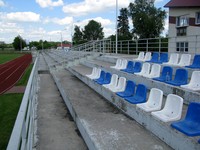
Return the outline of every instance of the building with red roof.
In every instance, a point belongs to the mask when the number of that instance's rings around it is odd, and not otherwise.
[[[164,6],[169,8],[169,43],[168,48],[169,46],[169,52],[179,52],[183,53],[185,52],[194,54],[200,52],[200,0],[171,0]]]

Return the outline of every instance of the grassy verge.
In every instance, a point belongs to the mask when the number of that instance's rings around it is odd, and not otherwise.
[[[12,132],[13,127],[16,119],[17,114],[19,110],[20,105],[22,100],[23,94],[2,94],[4,95],[0,95],[0,150],[2,150],[6,149],[10,136]]]
[[[25,72],[22,77],[18,82],[16,85],[19,86],[25,86],[27,84],[30,74],[32,70],[33,64],[31,64],[26,68]]]
[[[18,54],[12,53],[14,54],[0,54],[0,64],[2,64],[9,61],[14,59],[23,55],[24,54]]]

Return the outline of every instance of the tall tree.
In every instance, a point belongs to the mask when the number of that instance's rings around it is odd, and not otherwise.
[[[120,11],[120,16],[118,16],[118,25],[117,23],[118,33],[119,39],[124,39],[122,40],[128,39],[126,40],[131,39],[131,35],[129,31],[129,23],[128,16],[129,12],[128,14],[128,9],[126,8],[121,8]]]
[[[133,34],[135,35],[139,38],[152,38],[157,37],[160,35],[164,28],[164,20],[166,17],[166,12],[160,8],[157,8],[155,7],[153,2],[150,2],[146,0],[135,0],[135,3],[130,3],[129,6],[129,14],[132,19],[133,27]]]
[[[24,39],[19,35],[20,36],[15,37],[13,42],[13,46],[15,50],[19,50],[23,49],[26,45],[26,43]]]
[[[83,34],[79,26],[76,25],[74,29],[73,42],[74,45],[81,44],[83,40]]]
[[[84,32],[84,38],[88,40],[86,41],[101,39],[104,37],[103,26],[102,28],[101,23],[97,22],[94,20],[90,20],[88,24],[84,27],[83,34]]]

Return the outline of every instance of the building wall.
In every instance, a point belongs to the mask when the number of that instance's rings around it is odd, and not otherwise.
[[[169,52],[176,52],[176,42],[188,42],[189,44],[189,46],[188,53],[196,54],[194,53],[200,53],[200,25],[196,25],[195,22],[196,12],[200,12],[200,8],[170,8],[169,11],[169,38],[170,36],[169,43]],[[183,15],[187,15],[189,18],[189,24],[190,24],[187,28],[187,35],[185,36],[177,36],[176,19],[176,17],[181,16]]]

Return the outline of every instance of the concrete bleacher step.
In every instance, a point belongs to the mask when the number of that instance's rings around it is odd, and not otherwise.
[[[149,113],[147,113],[140,109],[136,107],[136,105],[131,104],[127,102],[123,99],[117,96],[112,92],[104,88],[85,76],[85,74],[90,74],[92,69],[88,67],[82,65],[78,65],[70,68],[69,69],[72,73],[86,84],[89,86],[105,98],[115,106],[121,110],[126,114],[129,116],[134,119],[148,130],[150,131],[161,139],[173,148],[175,149],[186,150],[190,149],[191,150],[196,150],[200,149],[200,144],[198,144],[198,137],[188,137],[181,133],[170,127],[171,122],[169,123],[164,123],[156,119]],[[182,112],[185,113],[185,111]]]
[[[171,148],[163,142],[140,125],[136,121],[131,119],[127,117],[119,111],[109,103],[101,96],[94,91],[68,71],[63,69],[64,70],[55,71],[51,71],[52,75],[61,94],[77,126],[89,149],[93,150],[98,149],[109,149],[122,150],[149,149],[164,149],[166,150]]]
[[[87,147],[84,141],[77,131],[78,131],[76,126],[75,124],[71,119],[68,111],[64,102],[60,96],[60,94],[50,74],[46,72],[46,73],[39,74],[39,85],[40,89],[38,94],[37,119],[37,129],[38,141],[36,145],[35,149],[47,150],[64,149],[69,149],[71,150],[76,149],[87,150]],[[40,71],[48,70],[48,67],[44,60],[44,59],[40,53],[39,66],[38,71],[42,72]]]
[[[126,79],[134,81],[137,84],[141,83],[147,86],[149,89],[153,88],[157,88],[162,89],[165,95],[171,94],[175,94],[180,96],[184,99],[184,103],[187,104],[188,104],[191,102],[200,102],[200,92],[193,91],[185,89],[180,87],[174,86],[161,82],[156,81],[148,78],[133,74],[128,73],[111,68],[109,67],[111,66],[115,65],[114,64],[107,61],[103,61],[98,59],[95,59],[91,60],[85,61],[80,64],[82,64],[89,67],[99,67],[106,71],[111,73],[113,74],[117,74],[120,76],[126,77]]]

